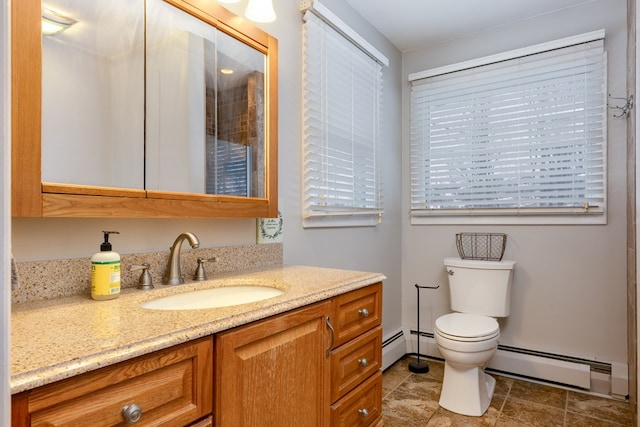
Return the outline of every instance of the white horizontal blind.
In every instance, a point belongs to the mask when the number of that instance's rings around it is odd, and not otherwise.
[[[212,194],[229,195],[250,197],[252,152],[251,147],[242,144],[221,140],[214,140],[207,147],[207,193]]]
[[[305,226],[318,226],[323,223],[321,217],[361,217],[356,221],[347,222],[341,225],[372,225],[378,223],[382,210],[378,161],[379,126],[382,86],[382,68],[380,64],[314,14],[307,10],[303,27],[303,118],[304,156],[303,162],[304,190],[303,214],[305,219]],[[334,222],[326,225],[338,225]]]
[[[411,207],[413,215],[446,214],[464,212],[469,215],[495,213],[501,210],[521,214],[550,213],[587,213],[604,208],[606,193],[606,59],[602,39],[591,42],[414,81],[411,96]]]

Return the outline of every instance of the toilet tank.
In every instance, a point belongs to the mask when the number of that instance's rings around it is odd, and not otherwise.
[[[451,257],[444,260],[445,267],[448,275],[451,305],[451,309],[457,312],[484,315],[494,317],[507,317],[510,313],[511,290],[513,270],[516,263],[508,260],[494,261],[467,260],[455,257]]]

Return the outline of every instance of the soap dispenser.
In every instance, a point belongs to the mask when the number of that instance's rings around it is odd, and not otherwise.
[[[91,259],[91,297],[95,300],[108,300],[117,298],[120,294],[121,276],[120,272],[121,260],[120,255],[116,252],[112,251],[112,246],[109,240],[109,234],[120,234],[116,231],[103,231],[104,241],[100,246],[100,252],[95,253]]]

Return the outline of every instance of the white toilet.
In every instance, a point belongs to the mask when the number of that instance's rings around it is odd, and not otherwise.
[[[512,275],[516,261],[482,261],[461,259],[454,256],[443,260],[449,277],[451,308],[454,312],[440,317],[435,321],[435,339],[441,354],[445,360],[445,369],[442,389],[439,403],[441,407],[456,413],[473,416],[481,416],[488,409],[495,387],[495,379],[484,373],[484,368],[496,351],[500,332],[498,323],[495,318],[509,316]]]

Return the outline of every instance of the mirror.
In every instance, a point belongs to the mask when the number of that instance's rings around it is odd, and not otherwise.
[[[42,37],[42,179],[47,182],[144,189],[144,6],[143,2],[124,0],[104,0],[88,2],[80,0],[48,0],[42,5],[54,20],[64,16],[76,21],[71,26],[60,32]]]
[[[43,68],[42,121],[42,175],[44,181],[75,184],[203,194],[215,194],[251,197],[265,197],[264,121],[265,55],[197,18],[161,0],[147,0],[145,32],[145,2],[125,0],[104,0],[89,2],[82,0],[47,0],[46,8],[77,21],[66,30],[43,38],[42,59]]]
[[[147,0],[147,45],[146,188],[156,190],[255,197],[264,197],[264,140],[264,98],[266,62],[265,55],[206,23],[160,0]]]
[[[12,2],[12,216],[89,217],[273,217],[277,216],[277,40],[250,23],[209,0],[45,0]],[[58,20],[71,17],[71,24],[64,32],[43,36],[41,26],[45,13]]]

